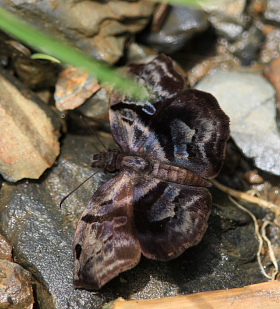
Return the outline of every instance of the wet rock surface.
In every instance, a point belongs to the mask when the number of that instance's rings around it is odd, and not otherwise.
[[[214,199],[214,209],[210,219],[210,226],[203,240],[199,245],[188,250],[177,259],[166,263],[148,260],[143,258],[138,266],[133,269],[122,274],[113,280],[97,293],[73,289],[72,276],[73,267],[72,246],[74,232],[79,216],[90,199],[94,190],[111,176],[99,172],[81,188],[70,196],[59,209],[59,203],[62,197],[73,189],[94,172],[89,166],[91,158],[97,143],[94,137],[86,137],[70,135],[63,140],[62,151],[57,165],[44,175],[39,182],[25,181],[15,185],[5,183],[0,192],[0,224],[5,236],[13,246],[15,261],[31,272],[34,277],[43,285],[44,292],[37,295],[41,308],[98,308],[105,302],[121,296],[125,298],[153,298],[171,296],[209,290],[237,287],[253,283],[265,281],[254,258],[258,245],[250,217],[230,204],[218,191],[213,191]],[[106,145],[114,146],[111,138],[102,138]],[[52,307],[46,301],[46,294],[49,295],[49,301],[53,303]]]
[[[201,10],[194,8],[183,7],[177,6],[171,6],[169,9],[168,14],[159,30],[154,31],[144,32],[140,37],[140,41],[144,42],[145,44],[150,46],[159,52],[163,52],[168,54],[176,51],[183,47],[189,39],[193,37],[194,34],[201,32],[207,29],[208,25],[207,15]]]
[[[43,285],[53,303],[52,307],[38,295],[41,308],[100,308],[102,298],[86,291],[74,290],[72,283],[72,247],[73,235],[78,216],[89,200],[92,194],[93,186],[98,186],[99,182],[97,179],[81,188],[78,198],[75,194],[60,209],[59,205],[61,198],[83,181],[87,177],[93,173],[89,167],[93,146],[89,140],[85,141],[81,138],[75,138],[69,137],[62,151],[58,165],[51,173],[46,173],[39,182],[24,181],[16,186],[5,184],[1,191],[1,228],[13,246],[15,261],[21,264],[24,268],[29,270]],[[76,160],[73,163],[73,156]]]

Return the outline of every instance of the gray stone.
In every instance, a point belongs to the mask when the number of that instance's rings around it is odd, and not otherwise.
[[[77,110],[87,117],[91,117],[97,119],[105,119],[108,114],[109,99],[109,95],[108,91],[104,88],[101,88],[100,90],[91,97],[85,101],[82,105],[77,108]]]
[[[258,61],[261,48],[263,42],[265,38],[263,32],[254,25],[245,31],[243,31],[242,35],[239,39],[234,42],[229,46],[229,50],[241,60],[241,64],[245,66],[251,65],[254,62]]]
[[[209,24],[207,20],[207,15],[201,10],[193,8],[188,7],[172,6],[162,26],[159,31],[152,31],[143,35],[142,39],[147,45],[152,47],[161,52],[168,53],[172,53],[178,50],[184,46],[188,40],[192,38],[195,34],[203,31],[207,28]]]
[[[222,1],[211,1],[203,3],[203,7],[209,14],[209,20],[212,24],[216,30],[218,35],[226,38],[230,40],[236,40],[242,33],[247,22],[247,19],[244,13],[246,5],[246,1],[244,0],[230,1],[232,0],[224,0]]]
[[[276,23],[279,25],[280,25],[280,4],[279,0],[267,0],[266,7],[266,9],[264,13],[264,16],[266,20],[271,22]]]
[[[231,119],[231,135],[237,145],[242,151],[246,157],[253,159],[256,166],[261,169],[276,175],[280,175],[280,137],[275,120],[276,116],[276,106],[275,91],[271,84],[258,73],[236,72],[228,72],[219,70],[208,76],[198,83],[196,88],[213,94],[217,99],[221,107]]]

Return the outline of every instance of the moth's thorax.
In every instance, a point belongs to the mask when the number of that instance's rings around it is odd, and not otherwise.
[[[150,174],[153,168],[153,167],[150,161],[147,159],[141,156],[131,155],[124,155],[121,164],[121,168],[124,168],[132,170],[136,172],[146,174]]]
[[[95,168],[105,168],[103,169],[109,172],[114,172],[120,169],[120,164],[122,160],[123,156],[123,155],[119,150],[115,149],[111,150],[106,151],[108,152],[102,152],[93,155],[93,162],[91,166]]]

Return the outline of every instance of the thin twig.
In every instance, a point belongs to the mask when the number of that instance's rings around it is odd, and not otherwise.
[[[266,235],[266,230],[265,230],[268,225],[271,225],[271,222],[267,221],[265,221],[262,226],[261,228],[262,238],[267,242],[268,250],[271,262],[272,262],[274,266],[274,270],[272,272],[272,276],[271,274],[272,280],[276,280],[276,277],[279,271],[278,264],[275,256],[274,251],[272,247],[271,242]]]
[[[229,194],[229,195],[241,200],[252,203],[254,203],[262,207],[269,208],[270,210],[274,212],[275,216],[275,222],[274,220],[275,225],[280,226],[280,207],[266,200],[251,195],[247,193],[246,193],[236,190],[230,188],[221,184],[215,180],[211,180],[211,183],[216,187],[225,193]]]
[[[259,242],[259,246],[257,254],[257,260],[262,273],[267,278],[271,280],[275,279],[274,278],[266,273],[261,261],[261,251],[263,247],[263,239],[259,231],[259,226],[256,218],[252,212],[251,212],[247,209],[234,200],[230,195],[229,198],[237,207],[241,209],[245,212],[249,214],[253,220],[255,229],[255,232]]]

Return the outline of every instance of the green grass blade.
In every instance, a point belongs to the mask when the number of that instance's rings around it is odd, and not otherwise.
[[[83,68],[91,74],[97,77],[102,82],[107,82],[113,85],[121,91],[141,100],[145,100],[147,97],[147,90],[143,87],[141,87],[129,79],[124,77],[116,72],[110,67],[95,60],[87,55],[82,51],[47,34],[39,30],[0,7],[0,28],[9,34],[35,49],[52,56],[64,63]]]

